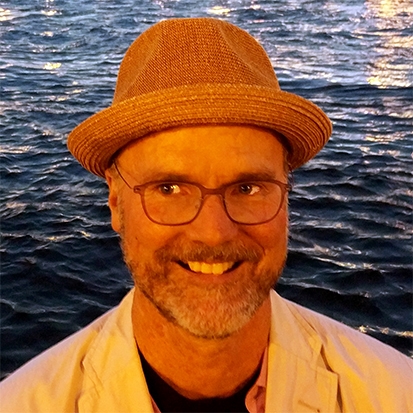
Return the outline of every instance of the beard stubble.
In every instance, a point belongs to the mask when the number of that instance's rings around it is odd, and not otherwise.
[[[213,248],[199,242],[185,242],[180,239],[176,239],[155,251],[151,260],[133,260],[126,244],[123,240],[122,247],[125,260],[136,286],[168,321],[182,328],[194,336],[206,339],[223,339],[240,330],[251,318],[268,297],[270,291],[275,285],[283,270],[285,257],[282,265],[277,267],[262,263],[264,252],[257,244],[247,245],[240,241],[229,242]],[[201,284],[196,281],[197,274],[186,271],[179,265],[188,261],[209,262],[230,262],[243,263],[236,270],[239,274],[236,279],[223,283]]]

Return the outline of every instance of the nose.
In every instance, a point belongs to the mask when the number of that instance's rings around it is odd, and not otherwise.
[[[202,207],[196,219],[188,225],[188,235],[192,240],[202,242],[207,245],[212,246],[216,246],[228,241],[232,240],[237,236],[239,224],[232,221],[227,214],[220,196],[214,195],[208,195],[204,200]]]

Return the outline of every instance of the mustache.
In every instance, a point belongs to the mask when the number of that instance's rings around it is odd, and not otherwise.
[[[220,245],[212,247],[204,244],[201,242],[192,242],[188,244],[181,242],[175,242],[160,248],[155,253],[156,259],[164,263],[173,261],[178,262],[178,261],[185,262],[191,261],[204,262],[237,262],[242,261],[259,262],[263,255],[263,252],[260,248],[248,246],[240,242],[227,242]]]

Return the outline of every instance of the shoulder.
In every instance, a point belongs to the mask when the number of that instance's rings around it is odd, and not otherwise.
[[[49,412],[56,411],[56,406],[59,406],[59,411],[63,412],[76,411],[75,405],[78,397],[83,390],[85,374],[89,374],[85,369],[85,359],[93,352],[110,324],[116,324],[119,320],[119,307],[109,311],[84,328],[39,355],[21,367],[0,383],[0,409],[2,413],[17,412]]]
[[[371,366],[376,363],[387,365],[391,371],[393,362],[400,368],[395,370],[395,374],[403,372],[413,373],[413,361],[409,358],[393,348],[361,332],[342,323],[292,302],[285,300],[286,304],[297,319],[301,317],[301,322],[305,321],[312,330],[319,337],[326,352],[327,359],[329,354],[340,356],[340,355],[348,361],[352,358],[354,363],[359,363]]]
[[[301,335],[301,339],[319,343],[320,360],[326,369],[336,374],[341,398],[346,411],[358,411],[362,408],[367,411],[397,411],[395,405],[401,411],[408,411],[406,406],[413,410],[413,360],[387,345],[339,322],[275,295],[271,299],[277,301],[277,306],[284,309],[283,314],[289,318],[289,322],[294,324]]]

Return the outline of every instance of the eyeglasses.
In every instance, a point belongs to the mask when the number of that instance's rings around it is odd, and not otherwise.
[[[206,188],[199,184],[191,182],[169,181],[153,181],[140,185],[132,186],[128,183],[120,172],[118,166],[115,161],[115,167],[119,175],[126,185],[136,193],[140,195],[143,209],[148,218],[156,224],[174,226],[188,224],[194,221],[199,214],[207,196],[216,195],[220,197],[224,208],[230,220],[236,223],[247,225],[263,224],[270,221],[276,217],[280,210],[287,192],[291,190],[291,185],[275,180],[263,180],[241,181],[230,183],[217,188]]]

